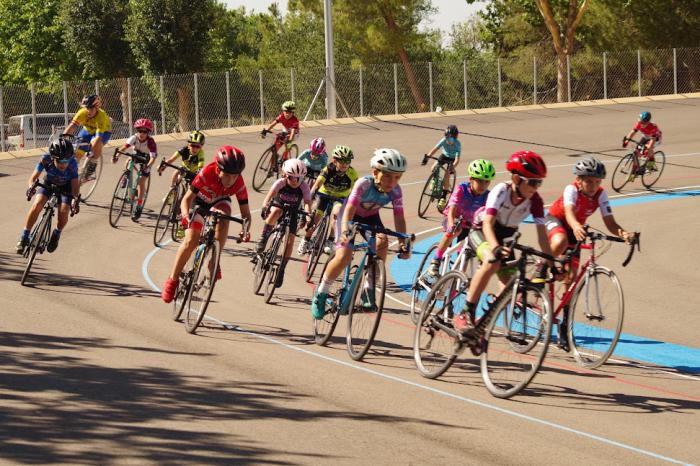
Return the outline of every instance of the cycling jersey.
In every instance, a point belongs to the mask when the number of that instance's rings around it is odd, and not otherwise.
[[[552,205],[549,210],[549,214],[561,220],[563,224],[570,228],[566,219],[564,206],[574,206],[575,217],[579,223],[583,224],[590,215],[591,215],[600,207],[602,217],[611,216],[612,212],[607,193],[603,187],[598,187],[596,193],[591,197],[584,195],[579,187],[574,183],[567,186],[562,194]]]
[[[639,131],[643,133],[645,137],[652,138],[661,139],[661,132],[656,124],[652,123],[647,123],[646,127],[642,127],[641,122],[637,122],[634,127],[634,131]]]
[[[205,157],[204,152],[201,148],[197,154],[193,154],[189,147],[190,146],[186,146],[175,152],[174,155],[178,155],[182,160],[182,167],[186,169],[190,174],[195,174],[204,167],[205,163]]]
[[[71,123],[75,125],[82,126],[90,135],[94,135],[104,133],[111,133],[112,127],[110,119],[106,112],[102,108],[98,109],[96,115],[90,119],[88,116],[88,108],[81,108],[74,116]]]
[[[335,197],[348,197],[354,185],[358,178],[358,174],[354,168],[350,167],[344,172],[340,172],[335,164],[331,163],[325,168],[324,168],[319,176],[319,180],[321,180],[321,187],[318,192]]]
[[[157,145],[154,139],[150,136],[143,142],[139,140],[137,135],[133,135],[128,138],[125,144],[126,148],[133,147],[137,153],[145,154],[149,154],[151,158],[157,158]]]
[[[285,112],[281,112],[275,119],[276,122],[280,123],[284,126],[285,130],[289,132],[293,129],[296,129],[299,133],[299,121],[296,115],[292,114],[289,118],[285,118],[284,113]]]
[[[455,218],[463,215],[463,220],[461,226],[464,228],[471,226],[475,212],[481,207],[485,205],[489,193],[489,189],[477,196],[473,194],[469,182],[460,183],[452,193],[449,200],[447,209],[445,209],[443,215],[447,220],[449,208],[455,206]]]
[[[442,149],[442,154],[449,159],[454,159],[461,155],[461,144],[459,140],[455,138],[449,137],[443,137],[434,147]]]
[[[380,209],[391,201],[395,215],[403,215],[403,207],[402,192],[399,184],[389,193],[382,192],[377,189],[373,175],[368,175],[358,180],[355,184],[345,204],[356,207],[355,215],[361,217],[369,217],[374,215],[378,215]]]
[[[486,205],[482,208],[478,210],[474,217],[474,225],[480,227],[486,214],[495,216],[497,223],[506,228],[515,229],[531,214],[535,224],[544,224],[544,206],[542,198],[536,193],[529,199],[524,199],[519,205],[514,205],[511,198],[513,187],[510,182],[506,182],[497,184],[487,197]]]
[[[274,183],[271,188],[271,192],[274,200],[286,206],[293,206],[298,207],[302,201],[309,203],[311,201],[310,190],[307,183],[304,181],[296,188],[290,186],[285,178],[281,178]]]
[[[63,186],[69,184],[72,179],[79,178],[77,160],[74,157],[70,159],[65,170],[60,170],[53,161],[50,155],[48,153],[43,155],[42,159],[37,164],[36,169],[38,173],[47,172],[43,182],[57,186]]]
[[[311,157],[311,150],[307,149],[297,158],[305,163],[307,170],[319,172],[327,166],[328,162],[328,156],[325,152],[317,156],[315,160]]]
[[[213,204],[220,200],[227,199],[231,196],[235,195],[240,205],[248,204],[248,193],[242,176],[239,176],[231,187],[227,188],[222,184],[218,176],[218,167],[214,161],[204,167],[194,179],[191,184],[190,189],[197,194],[197,198],[206,204]]]

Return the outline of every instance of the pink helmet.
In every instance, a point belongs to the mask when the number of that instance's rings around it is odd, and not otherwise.
[[[138,118],[134,124],[134,129],[144,128],[150,132],[153,132],[154,128],[153,124],[151,120],[146,118]]]
[[[316,155],[324,153],[325,151],[326,144],[324,139],[320,137],[317,137],[311,141],[310,146],[311,152]]]

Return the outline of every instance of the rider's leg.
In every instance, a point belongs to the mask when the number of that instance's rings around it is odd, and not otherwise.
[[[258,242],[256,250],[259,254],[263,252],[266,243],[271,232],[278,220],[282,213],[282,209],[275,207],[271,207],[270,212],[265,220],[262,233],[260,238]]]
[[[168,278],[171,279],[177,280],[181,272],[197,245],[198,245],[201,234],[201,225],[197,228],[193,225],[186,230],[184,239],[180,245],[176,254],[176,257],[170,274]]]
[[[42,209],[48,198],[45,194],[37,192],[35,196],[35,200],[27,214],[24,227],[24,229],[29,235],[29,231],[33,227]]]

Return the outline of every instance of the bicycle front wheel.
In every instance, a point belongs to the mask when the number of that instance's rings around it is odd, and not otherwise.
[[[364,268],[355,272],[361,274],[359,278],[355,283],[355,287],[352,291],[351,305],[348,314],[348,323],[346,339],[347,350],[351,358],[357,361],[362,360],[373,343],[381,318],[386,288],[385,266],[383,261],[376,257],[366,263]]]
[[[636,176],[635,170],[634,155],[630,153],[621,158],[613,173],[611,184],[614,190],[618,192],[628,183],[634,180]]]
[[[343,290],[342,281],[342,274],[334,282],[331,286],[328,293],[327,303],[325,307],[325,312],[322,319],[316,319],[312,318],[313,324],[313,330],[315,342],[320,346],[326,345],[332,336],[337,325],[340,316],[338,307]],[[328,265],[334,257],[334,253],[331,253],[324,265],[321,278]],[[332,305],[328,304],[332,301]]]
[[[493,314],[485,332],[486,345],[481,357],[481,374],[487,389],[493,396],[500,398],[510,398],[528,386],[541,366],[546,355],[551,334],[552,312],[549,300],[544,291],[531,286],[517,288],[517,294],[514,300],[512,289],[499,297],[494,304]],[[523,321],[518,315],[536,316],[540,325],[535,327],[523,326]]]
[[[434,198],[433,194],[435,183],[439,182],[438,181],[437,176],[437,171],[433,171],[426,181],[420,197],[418,209],[418,214],[420,218],[425,218],[425,214]]]
[[[654,154],[654,161],[647,161],[647,165],[645,168],[644,174],[642,176],[642,183],[646,188],[650,189],[659,179],[664,169],[666,159],[665,154],[661,151],[656,151]]]
[[[25,285],[27,279],[37,254],[42,253],[51,233],[51,214],[45,211],[40,221],[34,228],[30,238],[30,242],[27,248],[27,254],[28,260],[21,278],[21,285]]]
[[[276,169],[276,158],[274,155],[273,147],[270,147],[262,154],[255,167],[253,174],[252,185],[255,191],[260,192],[267,181],[275,175]]]
[[[275,235],[270,252],[268,264],[267,281],[265,292],[265,303],[270,303],[275,291],[277,278],[282,261],[288,238],[290,234],[288,227],[283,230],[279,230]]]
[[[169,191],[165,199],[164,200],[156,221],[154,232],[154,245],[158,247],[162,246],[165,237],[171,224],[171,220],[173,217],[173,211],[175,207],[175,203],[177,196],[177,187],[173,187]]]
[[[127,170],[122,173],[117,182],[110,205],[109,216],[109,222],[111,226],[116,228],[117,224],[125,209],[129,197],[130,183],[130,172]]]
[[[188,299],[188,303],[186,307],[185,326],[188,333],[193,334],[203,319],[210,301],[216,283],[219,255],[219,242],[215,240],[210,244],[198,246],[194,253],[195,257],[194,270]]]
[[[324,216],[320,221],[312,238],[311,245],[311,249],[308,255],[306,271],[306,281],[310,283],[311,282],[315,271],[320,260],[328,233],[330,217]]]
[[[602,266],[596,266],[581,282],[577,289],[569,311],[568,328],[569,344],[575,359],[582,366],[588,368],[595,368],[605,363],[612,354],[619,339],[623,324],[624,310],[624,300],[620,283],[614,272]]]
[[[194,271],[195,259],[195,254],[191,254],[178,279],[179,283],[173,302],[172,317],[174,321],[178,321],[187,304]]]
[[[88,158],[86,154],[83,158],[80,169],[81,197],[81,201],[87,201],[94,192],[97,185],[100,179],[102,171],[102,159],[96,162],[95,172],[92,175],[88,176],[87,171],[87,165],[88,161],[93,161],[93,158]]]
[[[410,313],[411,320],[414,324],[418,323],[424,301],[427,296],[430,292],[432,287],[438,279],[439,275],[430,275],[428,272],[431,260],[439,244],[435,243],[429,247],[427,251],[425,252],[414,277],[411,294]],[[419,254],[415,250],[413,254]]]

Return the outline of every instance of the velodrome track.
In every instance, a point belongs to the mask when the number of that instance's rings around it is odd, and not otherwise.
[[[697,124],[700,119],[700,99],[686,99],[598,106],[581,106],[319,127],[303,130],[300,146],[316,135],[325,137],[329,145],[350,144],[356,155],[355,165],[364,176],[373,147],[398,147],[412,162],[402,181],[410,229],[421,241],[437,233],[438,216],[425,220],[416,217],[418,196],[428,170],[417,161],[438,140],[446,123],[455,122],[462,132],[463,159],[490,158],[501,171],[509,153],[528,148],[545,156],[550,174],[540,191],[549,204],[572,179],[571,166],[586,152],[597,153],[611,171],[624,151],[618,146],[641,109],[649,109],[663,131],[667,166],[657,187],[661,195],[644,192],[638,182],[612,198],[645,200],[614,207],[615,216],[626,229],[642,231],[642,252],[623,270],[624,247],[614,248],[599,260],[619,273],[626,299],[625,334],[641,338],[622,338],[643,356],[633,360],[618,356],[597,371],[583,370],[571,357],[552,346],[542,370],[526,391],[508,401],[492,398],[483,386],[476,360],[465,355],[439,380],[426,380],[416,372],[412,359],[412,329],[405,304],[409,296],[397,289],[391,294],[375,345],[362,364],[348,358],[344,345],[345,319],[341,319],[334,342],[324,349],[312,343],[309,305],[312,287],[303,281],[301,263],[290,263],[285,283],[269,306],[252,293],[252,277],[247,255],[253,245],[238,246],[231,240],[222,257],[223,280],[217,285],[206,326],[193,337],[170,318],[170,306],[161,302],[158,292],[174,259],[174,246],[155,251],[152,242],[153,222],[170,176],[154,177],[146,213],[138,225],[124,218],[115,230],[107,222],[108,202],[122,164],[107,165],[95,196],[70,222],[55,253],[42,256],[34,267],[28,288],[18,285],[24,262],[13,251],[28,205],[23,195],[36,157],[0,162],[0,193],[5,201],[0,218],[0,290],[2,313],[0,334],[0,458],[7,463],[84,463],[427,464],[623,464],[700,463],[700,369],[697,304],[700,299],[698,260],[700,165]],[[266,144],[256,133],[209,137],[205,146],[209,161],[218,145],[226,143],[240,146],[248,156],[247,184],[254,163]],[[170,154],[182,143],[159,143],[159,153]],[[263,196],[250,190],[252,209],[258,209]],[[253,236],[259,235],[261,220],[254,214]],[[534,227],[522,226],[531,241]],[[590,223],[602,226],[598,213]]]

